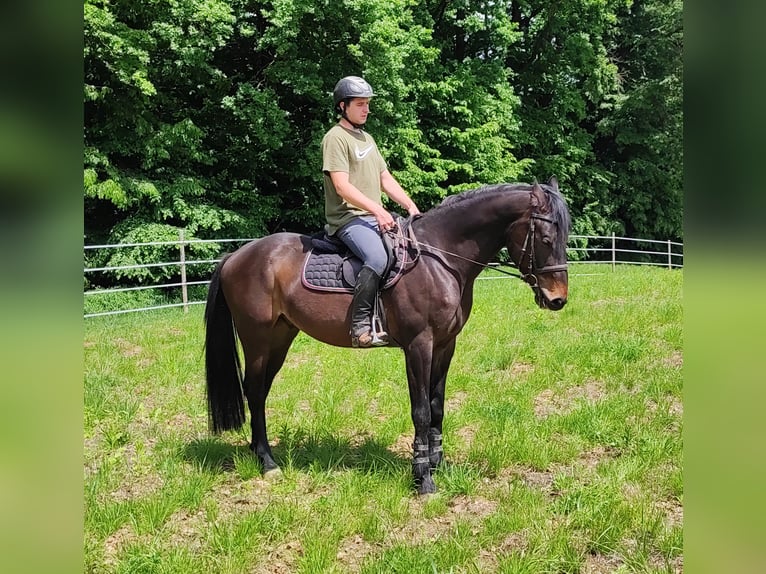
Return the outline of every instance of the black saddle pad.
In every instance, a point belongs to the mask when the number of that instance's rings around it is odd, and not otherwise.
[[[336,239],[320,235],[312,237],[312,248],[307,254],[302,271],[302,284],[308,288],[320,291],[343,292],[353,293],[356,278],[362,266],[361,260],[348,250],[343,243]],[[409,247],[406,240],[403,236],[392,239],[390,236],[385,236],[389,243],[392,260],[381,289],[391,288],[398,280],[406,268],[410,267],[414,260],[411,256]]]
[[[313,249],[308,255],[304,264],[302,278],[303,283],[308,287],[324,291],[335,291],[352,292],[355,284],[355,278],[362,266],[362,262],[355,256],[336,253],[319,252]]]

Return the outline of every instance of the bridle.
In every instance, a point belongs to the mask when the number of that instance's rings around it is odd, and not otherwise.
[[[535,221],[543,221],[557,225],[556,220],[534,212],[530,217],[528,229],[521,251],[521,255],[519,259],[518,272],[505,270],[493,265],[486,264],[428,244],[423,243],[416,239],[410,225],[407,235],[397,235],[395,231],[387,231],[386,233],[399,237],[410,243],[417,251],[419,257],[422,247],[427,252],[432,252],[440,253],[466,261],[485,268],[490,268],[506,275],[522,279],[534,289],[538,288],[537,274],[550,273],[568,270],[568,263],[540,267],[536,266],[534,246]],[[521,267],[526,254],[528,262],[524,271]],[[442,260],[443,265],[450,267]]]
[[[521,271],[521,266],[528,249],[528,263],[526,271],[517,276],[529,284],[533,287],[537,287],[537,274],[542,273],[551,273],[559,271],[565,271],[569,268],[567,263],[540,267],[536,265],[534,236],[535,232],[535,221],[543,221],[557,225],[556,221],[543,215],[534,212],[530,217],[528,230],[523,244],[519,261],[519,268]]]

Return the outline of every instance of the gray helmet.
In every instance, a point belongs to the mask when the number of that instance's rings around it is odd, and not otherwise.
[[[347,76],[338,81],[334,89],[333,94],[334,105],[337,109],[339,102],[350,98],[369,98],[374,96],[372,88],[363,78],[356,76]]]

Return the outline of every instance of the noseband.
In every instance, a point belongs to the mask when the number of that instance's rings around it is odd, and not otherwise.
[[[534,212],[530,217],[530,221],[527,234],[523,244],[519,261],[519,269],[521,272],[521,278],[533,287],[537,287],[537,274],[542,273],[550,273],[560,271],[566,271],[568,268],[568,264],[563,264],[537,267],[535,255],[535,221],[543,221],[557,225],[556,221],[550,218]],[[525,255],[528,255],[528,264],[525,272],[521,268],[521,263],[523,262]]]

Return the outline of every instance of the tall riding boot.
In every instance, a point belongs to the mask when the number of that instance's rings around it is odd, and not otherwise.
[[[358,275],[351,305],[351,338],[353,347],[359,347],[384,346],[388,344],[388,334],[381,330],[376,333],[372,319],[375,300],[379,289],[380,277],[373,269],[367,266],[363,266]]]

